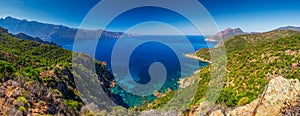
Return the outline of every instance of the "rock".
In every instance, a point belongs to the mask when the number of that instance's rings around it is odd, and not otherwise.
[[[299,80],[295,79],[286,79],[282,77],[279,76],[271,80],[270,81],[268,85],[266,86],[265,90],[262,94],[261,97],[253,101],[249,104],[239,107],[233,108],[235,109],[226,108],[225,110],[221,107],[216,106],[210,109],[204,110],[208,104],[206,101],[201,102],[200,105],[196,106],[197,107],[192,108],[189,115],[191,116],[195,116],[204,115],[210,114],[210,116],[224,116],[223,111],[225,112],[226,116],[276,116],[281,115],[296,116],[300,115],[300,84]]]
[[[19,81],[12,80],[8,80],[2,83],[2,86],[0,86],[0,115],[22,116],[23,115],[44,115],[48,114],[53,115],[78,115],[77,111],[74,110],[65,105],[63,101],[63,98],[57,95],[53,90],[42,84],[36,81],[28,85],[25,85],[26,81],[20,81],[20,79],[16,79]],[[21,103],[23,102],[18,101],[18,97],[24,95],[23,97],[29,102],[25,104]],[[19,106],[24,106],[26,109],[25,113],[19,110]]]
[[[223,112],[220,110],[215,110],[217,111],[213,111],[210,115],[211,116],[224,116]]]
[[[202,115],[200,116],[205,115],[211,111],[212,111],[211,107],[211,103],[206,101],[201,102],[198,106],[197,106],[192,109],[189,113],[190,116],[197,116]]]
[[[100,111],[97,105],[93,102],[88,104],[87,104],[83,106],[82,107],[80,113],[80,114],[84,114],[86,112],[91,111],[95,111],[100,112]]]
[[[7,81],[7,85],[8,85],[12,86],[17,87],[21,85],[16,81],[12,80],[8,80],[10,81]]]
[[[9,104],[13,104],[14,99],[10,98],[7,98],[6,102]]]
[[[300,97],[300,83],[298,80],[294,79],[289,79],[289,80],[282,77],[276,77],[270,81],[265,92],[265,94],[263,98],[259,98],[253,101],[249,104],[241,107],[235,108],[235,109],[228,112],[227,115],[236,116],[249,116],[253,115],[262,116],[269,116],[282,115],[282,111],[285,111],[289,106],[291,104],[299,103],[299,101],[297,101]]]
[[[4,88],[1,87],[0,90],[0,97],[4,97],[6,92]]]
[[[12,97],[17,98],[17,97],[22,95],[23,92],[21,88],[17,87],[18,88],[14,89],[14,91],[12,95]]]
[[[23,116],[22,112],[19,110],[14,107],[16,106],[11,105],[9,108],[8,114],[9,113],[8,115],[11,116]]]
[[[294,68],[298,68],[300,65],[300,64],[296,63],[292,63],[292,67]]]
[[[173,110],[163,111],[149,110],[150,111],[145,111],[140,114],[140,116],[179,116],[183,114],[178,114],[178,112]]]

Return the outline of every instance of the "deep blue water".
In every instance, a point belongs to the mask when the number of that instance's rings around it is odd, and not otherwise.
[[[179,86],[177,82],[179,78],[188,76],[201,67],[208,65],[205,63],[196,61],[185,57],[183,54],[192,53],[201,48],[209,48],[214,47],[217,43],[205,42],[204,37],[200,36],[186,36],[187,40],[180,36],[136,36],[134,37],[130,37],[118,39],[100,39],[99,41],[95,40],[82,40],[78,41],[80,44],[80,49],[77,49],[76,52],[84,52],[90,54],[98,60],[107,62],[107,66],[112,72],[118,78],[117,83],[127,86],[130,88],[135,88],[128,81],[131,77],[136,82],[140,84],[147,84],[151,79],[149,72],[150,65],[155,62],[159,62],[164,65],[167,72],[166,80],[158,92],[165,92],[169,88],[175,91]],[[131,94],[129,89],[123,90],[121,86],[117,86],[111,90],[114,94],[119,95],[122,100],[121,102],[127,104],[125,107],[129,107],[138,106],[144,103],[145,101],[148,102],[155,100],[157,98],[153,95],[142,96]],[[136,47],[130,55],[129,62],[129,66],[126,65],[127,63],[123,60],[121,60],[125,55],[129,48],[134,45],[139,44],[147,40],[149,41]],[[121,59],[113,62],[111,60],[112,53],[117,41],[123,44],[117,44],[121,48],[116,57]],[[126,69],[128,66],[131,74],[125,73],[120,73],[116,74],[112,69],[112,65],[116,65],[119,69]],[[72,42],[56,42],[61,46],[66,49],[72,50]],[[98,43],[95,51],[93,51],[91,45],[94,43]],[[158,42],[154,40],[160,40]]]

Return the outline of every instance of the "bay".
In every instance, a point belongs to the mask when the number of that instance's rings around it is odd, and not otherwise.
[[[134,89],[135,87],[127,81],[133,79],[137,83],[142,85],[147,83],[151,81],[151,77],[149,73],[149,68],[153,63],[158,62],[162,64],[166,70],[166,79],[161,87],[157,92],[164,93],[169,89],[174,90],[178,89],[179,86],[177,82],[179,78],[190,76],[195,71],[202,67],[208,64],[184,57],[185,54],[192,53],[201,48],[210,48],[214,47],[218,43],[212,42],[204,42],[204,36],[153,36],[148,35],[146,36],[137,36],[127,37],[116,39],[84,40],[77,40],[80,44],[80,49],[76,49],[75,53],[76,52],[83,52],[89,54],[99,61],[103,61],[107,63],[107,67],[118,79],[117,84],[118,85],[111,89],[111,92],[119,96],[120,99],[118,104],[128,107],[140,106],[146,102],[150,102],[156,99],[156,96],[152,95],[143,96],[132,94],[130,88]],[[56,41],[59,45],[66,49],[73,50],[73,41]],[[130,55],[129,62],[124,62],[124,60],[121,60],[126,54],[127,49],[135,45],[139,45],[133,51]],[[130,74],[124,73],[115,73],[112,69],[112,65],[113,65],[121,69],[129,68]],[[116,45],[122,50],[117,52],[117,58],[121,59],[113,62],[111,60],[115,48],[116,50]],[[127,86],[125,91],[120,84]],[[90,46],[96,43],[98,46]],[[94,47],[97,49],[92,49]],[[115,44],[120,43],[122,44]]]

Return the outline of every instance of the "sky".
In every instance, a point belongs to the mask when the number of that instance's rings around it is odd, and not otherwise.
[[[294,26],[300,26],[300,0],[198,0],[209,12],[215,21],[220,30],[222,30],[229,27],[234,28],[238,27],[247,32],[262,32],[271,30],[279,27],[291,25]],[[10,16],[21,19],[33,20],[47,23],[64,25],[75,28],[79,27],[86,14],[101,0],[28,0],[24,1],[18,0],[0,0],[0,17]],[[185,18],[171,11],[164,9],[147,7],[128,11],[116,18],[106,29],[113,31],[123,31],[137,24],[152,20],[166,23],[178,26],[176,27],[190,32],[190,34],[196,33],[188,26],[184,26],[189,23]],[[154,22],[155,23],[146,23],[149,25],[143,25],[144,27],[134,29],[138,33],[142,33],[146,30],[150,30],[156,33],[161,33],[160,28],[167,26],[163,25],[160,25]],[[88,29],[104,28],[105,27],[89,26]],[[121,3],[117,3],[115,4],[122,5]],[[188,6],[184,6],[184,8],[188,8]]]

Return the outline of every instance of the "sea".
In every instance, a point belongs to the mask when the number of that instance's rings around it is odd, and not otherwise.
[[[56,43],[63,47],[63,48],[77,52],[83,52],[92,56],[97,60],[102,61],[107,63],[107,68],[116,76],[117,84],[114,88],[111,89],[111,92],[119,96],[120,100],[117,101],[118,104],[128,108],[142,105],[158,98],[154,94],[148,95],[141,95],[133,93],[133,89],[135,88],[134,84],[130,84],[128,80],[133,79],[138,85],[145,85],[151,81],[151,74],[149,70],[154,63],[160,63],[160,70],[166,70],[161,72],[166,73],[163,82],[156,92],[163,93],[169,90],[176,90],[179,88],[178,79],[192,75],[194,71],[208,64],[206,63],[185,57],[185,54],[193,53],[201,48],[212,48],[218,43],[214,42],[208,42],[204,41],[205,36],[170,36],[146,35],[144,36],[123,37],[118,39],[101,39],[97,40],[93,39],[87,40],[78,40],[76,41],[79,48],[74,49],[74,44],[71,40],[70,42],[56,40]],[[129,70],[129,73],[123,73],[120,69]],[[118,69],[117,69],[113,70],[116,66]],[[155,73],[161,73],[156,71]]]

